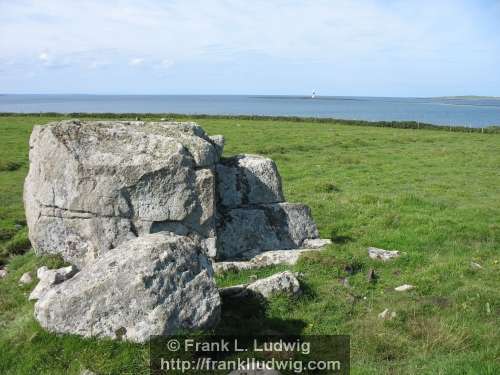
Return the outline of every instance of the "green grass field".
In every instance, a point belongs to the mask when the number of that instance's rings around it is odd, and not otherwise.
[[[323,237],[333,239],[333,245],[323,252],[304,256],[292,270],[301,272],[305,293],[297,299],[274,298],[263,308],[250,309],[224,305],[223,321],[215,331],[221,334],[242,331],[255,333],[268,331],[303,334],[351,334],[352,374],[500,374],[500,134],[489,134],[354,126],[342,124],[208,118],[197,120],[209,134],[223,134],[226,138],[225,154],[256,153],[272,157],[279,167],[287,200],[309,204]],[[20,275],[44,264],[57,265],[58,259],[38,258],[28,248],[22,201],[22,188],[28,165],[28,139],[33,125],[52,121],[49,117],[0,117],[0,261],[7,264],[8,276],[0,281],[0,374],[78,374],[83,367],[100,374],[148,374],[148,346],[102,340],[86,340],[73,336],[58,336],[44,332],[33,318],[33,304],[26,299],[34,285],[18,286]],[[367,246],[401,250],[404,254],[399,259],[384,264],[368,259]],[[217,279],[220,286],[248,281],[250,275],[266,276],[287,267],[224,275]],[[386,308],[397,311],[396,319],[384,321],[377,317]],[[404,293],[395,292],[393,288],[406,283],[413,284],[417,289]],[[366,276],[371,267],[378,276],[377,283],[369,283]],[[348,278],[350,288],[341,284],[341,278]],[[482,269],[471,267],[471,261],[480,264]]]

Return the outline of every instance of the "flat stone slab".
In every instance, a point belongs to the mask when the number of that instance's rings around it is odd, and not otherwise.
[[[284,250],[276,250],[261,252],[256,251],[252,253],[252,251],[241,254],[240,258],[245,260],[214,262],[213,266],[215,273],[234,272],[251,269],[255,269],[273,265],[284,264],[291,265],[295,265],[302,254],[309,252],[320,251],[327,245],[332,242],[324,238],[322,247],[302,249]],[[318,240],[316,244],[320,243]]]

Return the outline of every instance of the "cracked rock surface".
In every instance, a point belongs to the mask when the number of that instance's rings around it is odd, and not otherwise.
[[[69,262],[81,266],[122,243],[141,235],[166,230],[182,233],[193,233],[205,238],[215,238],[215,188],[214,167],[220,156],[220,145],[216,145],[199,126],[193,123],[158,123],[102,121],[82,122],[74,120],[35,127],[30,139],[30,170],[25,182],[24,199],[30,239],[37,253],[59,253]]]
[[[70,279],[54,286],[40,297],[35,306],[35,316],[42,326],[50,331],[61,333],[70,333],[86,336],[107,337],[138,342],[144,342],[154,335],[167,335],[176,333],[179,329],[198,329],[212,327],[218,322],[220,314],[220,298],[213,277],[211,263],[202,250],[195,242],[187,237],[165,232],[141,236],[101,255],[98,259],[84,267]]]
[[[218,194],[217,221],[217,236],[218,242],[217,259],[224,260],[230,259],[250,250],[261,251],[279,249],[294,249],[303,247],[305,241],[318,239],[319,235],[316,225],[312,219],[309,207],[305,205],[284,202],[281,180],[276,165],[271,159],[254,155],[239,155],[223,160],[217,166],[216,170]]]

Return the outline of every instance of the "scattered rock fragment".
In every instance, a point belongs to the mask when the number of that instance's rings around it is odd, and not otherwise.
[[[404,284],[404,285],[399,286],[394,289],[395,291],[402,292],[409,291],[415,288],[413,285],[408,284]]]
[[[279,294],[284,294],[292,296],[297,295],[301,293],[300,283],[294,274],[288,271],[286,271],[254,282],[247,286],[247,289],[259,294],[261,294],[264,298],[268,298],[274,295]]]
[[[394,319],[397,315],[397,313],[386,308],[385,310],[378,315],[379,318],[385,320],[390,320]]]
[[[291,296],[297,295],[301,293],[300,283],[294,274],[289,271],[283,271],[285,272],[278,273],[269,277],[258,280],[249,284],[243,284],[219,289],[220,293],[222,297],[242,297],[255,295],[266,298],[279,294],[285,294]]]
[[[33,280],[31,275],[30,272],[25,272],[21,277],[19,281],[19,283],[24,284],[28,284],[32,282]]]
[[[87,369],[83,369],[80,373],[80,375],[95,375],[97,374]]]
[[[471,268],[479,270],[479,269],[483,269],[483,267],[478,263],[471,261],[470,266],[471,264]]]
[[[369,247],[368,250],[368,254],[371,259],[378,260],[387,261],[396,258],[400,256],[400,252],[398,251],[391,251],[377,248],[373,247]]]
[[[0,269],[0,279],[1,279],[7,276],[8,273],[6,269]]]
[[[37,300],[44,294],[53,286],[61,283],[69,279],[76,274],[78,270],[75,266],[71,265],[69,266],[53,270],[49,269],[45,266],[38,268],[37,275],[39,282],[35,288],[31,293],[28,300]]]

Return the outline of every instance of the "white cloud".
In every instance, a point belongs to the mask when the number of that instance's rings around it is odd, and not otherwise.
[[[49,56],[47,52],[41,52],[38,57],[43,63],[46,63],[50,61]]]
[[[129,60],[129,65],[133,66],[137,66],[141,65],[145,62],[144,58],[133,58]]]
[[[415,55],[423,51],[436,53],[444,45],[471,39],[478,34],[466,3],[448,0],[437,2],[424,1],[390,2],[368,0],[360,1],[341,0],[333,1],[242,1],[222,2],[216,0],[180,1],[129,0],[70,2],[63,0],[31,1],[1,5],[8,11],[1,18],[0,32],[3,36],[0,45],[7,53],[22,54],[43,44],[49,49],[58,53],[86,50],[115,48],[130,54],[130,59],[139,59],[135,55],[150,55],[157,58],[165,47],[176,60],[219,59],[222,55],[255,52],[274,57],[329,60],[339,59],[346,55],[350,57],[370,56],[373,52],[398,50],[401,56]],[[460,27],[442,27],[443,23]],[[88,25],[92,18],[92,28]]]

